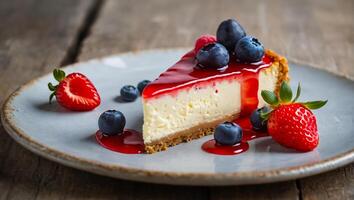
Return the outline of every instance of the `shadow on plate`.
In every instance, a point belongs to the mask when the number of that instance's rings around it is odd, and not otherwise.
[[[65,108],[61,106],[55,101],[54,101],[51,103],[45,102],[36,104],[35,107],[39,110],[49,112],[64,113],[73,112],[69,110],[68,110]]]
[[[255,143],[249,145],[254,145],[256,151],[259,152],[268,152],[273,153],[271,152],[280,153],[288,153],[286,154],[293,153],[301,153],[295,150],[284,147],[274,141],[271,137],[267,137]]]
[[[92,133],[91,133],[83,137],[81,140],[82,141],[86,143],[97,144],[96,139],[96,132]]]
[[[121,96],[117,96],[113,99],[115,102],[122,103],[130,103],[132,102],[128,102],[124,101],[122,97]]]
[[[134,127],[136,128],[130,128],[140,132],[142,132],[143,122],[143,115],[140,116],[135,119],[130,121],[129,125],[130,126],[125,128]]]

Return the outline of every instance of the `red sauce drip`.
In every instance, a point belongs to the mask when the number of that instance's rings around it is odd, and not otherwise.
[[[99,131],[96,132],[96,139],[99,144],[104,147],[110,150],[121,153],[130,154],[141,154],[145,153],[144,145],[141,133],[137,131],[129,129],[126,129],[123,134],[119,135],[111,136],[106,136]],[[236,144],[232,146],[225,146],[217,144],[215,140],[213,139],[206,142],[201,146],[203,150],[209,153],[221,155],[234,155],[239,154],[248,150],[249,146],[248,141],[261,137],[270,136],[265,132],[258,132],[254,131],[248,117],[244,117],[235,120],[235,122],[241,126],[243,130],[243,138],[241,143]]]
[[[235,120],[234,122],[240,126],[242,128],[243,132],[243,139],[241,139],[245,142],[258,138],[263,137],[269,136],[269,134],[265,131],[257,131],[253,130],[250,120],[248,116],[244,117],[242,117]]]
[[[206,142],[202,145],[202,149],[207,152],[210,153],[220,155],[234,155],[239,154],[243,152],[248,150],[249,146],[250,145],[246,142],[237,143],[237,144],[230,146],[226,146],[220,145],[213,139]]]
[[[229,65],[226,69],[222,71],[214,69],[201,69],[197,67],[197,63],[195,61],[195,54],[193,50],[182,57],[181,60],[161,74],[158,78],[146,87],[143,92],[143,98],[148,99],[148,98],[157,97],[162,94],[166,94],[173,95],[173,93],[180,89],[189,88],[193,85],[203,86],[203,84],[208,85],[213,82],[225,79],[237,79],[241,84],[242,94],[247,97],[251,97],[247,101],[247,103],[245,98],[245,109],[248,110],[255,106],[248,105],[256,100],[252,98],[258,89],[258,73],[260,69],[269,67],[272,63],[272,59],[266,56],[258,63],[253,64],[237,63],[235,58],[231,58]],[[252,87],[253,89],[249,91],[248,87]]]
[[[96,132],[96,139],[99,144],[104,147],[110,150],[121,153],[130,154],[141,154],[145,152],[143,140],[142,135],[140,132],[134,130],[128,129],[126,129],[123,133],[123,134],[112,136],[107,136],[103,134],[99,131]]]
[[[236,119],[234,122],[241,126],[241,127],[243,131],[243,137],[241,143],[236,144],[231,146],[225,146],[217,144],[217,142],[213,139],[207,141],[202,145],[202,149],[207,152],[210,153],[220,155],[234,155],[239,154],[248,150],[249,146],[248,141],[258,138],[263,137],[269,136],[267,132],[257,132],[252,129],[252,126],[250,122],[249,117],[243,117]]]
[[[259,89],[258,73],[250,72],[246,71],[248,72],[243,72],[242,77],[243,75],[243,79],[241,82],[241,111],[240,116],[249,118],[248,117],[257,107],[259,102],[258,99],[258,87]]]

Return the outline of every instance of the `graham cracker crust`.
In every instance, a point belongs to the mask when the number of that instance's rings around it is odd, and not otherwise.
[[[183,131],[181,131],[163,138],[158,141],[154,141],[150,143],[145,143],[145,149],[147,153],[151,154],[157,152],[166,150],[169,147],[174,146],[183,142],[188,142],[192,140],[200,138],[204,136],[212,134],[214,130],[217,125],[226,121],[233,121],[238,117],[238,113],[233,115],[224,117],[211,122],[205,123],[199,125]],[[288,77],[289,68],[287,59],[284,57],[279,55],[272,50],[266,49],[265,54],[273,59],[273,67],[279,67],[277,80],[276,87],[274,91],[279,96],[279,89],[283,81],[289,81],[289,75]]]
[[[273,65],[277,65],[275,66],[279,68],[279,71],[277,79],[276,87],[274,91],[277,94],[275,95],[279,95],[279,90],[282,83],[284,81],[288,82],[289,80],[289,68],[287,59],[285,57],[281,56],[273,51],[269,49],[266,49],[265,51],[265,55],[268,56],[273,59]]]
[[[226,121],[232,121],[236,119],[238,115],[234,113],[234,115],[224,117],[220,119],[211,122],[205,123],[199,125],[183,131],[181,131],[163,138],[158,141],[154,141],[145,145],[145,151],[150,154],[153,153],[166,150],[169,147],[174,146],[183,142],[188,142],[192,140],[200,138],[204,136],[209,135],[213,133],[215,128],[217,125]]]

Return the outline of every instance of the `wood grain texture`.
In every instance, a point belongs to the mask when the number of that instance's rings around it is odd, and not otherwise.
[[[0,4],[0,81],[0,101],[19,85],[32,78],[50,71],[55,66],[75,60],[85,60],[121,52],[156,48],[191,47],[198,36],[205,33],[214,34],[220,21],[227,18],[237,18],[247,30],[247,32],[259,38],[267,48],[271,48],[290,58],[341,74],[354,79],[354,2],[349,0],[331,1],[333,0],[295,1],[288,0],[246,1],[223,0],[219,1],[207,0],[190,1],[186,0],[152,0],[148,1],[116,0],[105,0],[92,29],[82,30],[87,22],[85,18],[90,11],[90,6],[95,5],[95,1],[76,1],[32,0],[24,1],[16,0],[8,1],[2,0]],[[104,177],[65,167],[36,156],[18,145],[0,128],[0,199],[153,199],[354,199],[354,164],[334,171],[309,178],[281,183],[233,187],[195,187],[169,186],[131,182]],[[78,35],[87,31],[87,37],[82,45],[77,42]]]
[[[32,0],[23,1],[19,0],[14,0],[10,1],[0,1],[0,16],[1,20],[0,27],[0,102],[21,84],[35,77],[47,72],[51,71],[54,67],[59,66],[75,42],[78,31],[80,30],[89,9],[93,4],[92,0],[71,1],[71,0],[58,1]],[[12,140],[5,132],[2,126],[0,126],[0,199],[35,199],[41,189],[45,190],[45,185],[51,182],[57,176],[56,171],[64,168],[57,164],[50,162],[35,155],[26,150]]]
[[[211,188],[210,197],[211,200],[216,200],[239,199],[246,200],[259,199],[282,200],[286,199],[289,200],[299,200],[299,192],[296,188],[295,181],[288,181],[290,182],[275,183],[271,184],[267,184],[248,186],[239,186],[221,187]]]
[[[296,61],[310,64],[345,76],[354,80],[354,71],[350,63],[354,63],[354,19],[354,1],[348,0],[341,0],[337,1],[325,0],[305,1],[307,0],[293,1],[272,0],[266,1],[239,1],[225,0],[216,2],[212,0],[200,1],[170,1],[152,0],[147,3],[139,3],[135,4],[128,0],[116,1],[112,0],[107,2],[98,23],[95,24],[91,37],[85,43],[80,59],[84,60],[94,57],[107,55],[120,52],[154,48],[188,47],[192,47],[195,39],[200,35],[206,33],[215,34],[217,26],[223,19],[232,18],[237,18],[246,29],[248,33],[261,39],[265,46],[274,50]]]
[[[354,199],[354,163],[343,168],[342,168],[323,174],[299,180],[299,183],[302,190],[302,195],[304,200],[331,200],[350,199]]]

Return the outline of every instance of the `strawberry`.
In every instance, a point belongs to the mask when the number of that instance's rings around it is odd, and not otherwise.
[[[100,97],[96,89],[90,80],[84,75],[80,73],[72,73],[66,76],[64,71],[56,68],[53,72],[54,78],[60,83],[55,86],[51,83],[48,83],[49,90],[53,92],[48,99],[50,103],[52,99],[55,96],[58,103],[62,106],[70,110],[77,111],[86,111],[91,110],[97,107],[100,103]]]
[[[301,91],[300,83],[298,86],[296,96],[292,101],[292,93],[291,89],[287,83],[283,82],[280,89],[279,97],[274,94],[274,92],[263,90],[261,94],[263,98],[273,109],[266,113],[261,113],[261,115],[264,120],[268,120],[268,124],[267,126],[269,134],[278,143],[286,147],[305,152],[310,151],[317,147],[319,143],[319,139],[316,118],[310,109],[317,109],[325,105],[328,101],[317,101],[298,103],[295,101],[299,98]]]
[[[194,51],[196,55],[197,54],[199,50],[208,44],[215,43],[217,40],[215,36],[211,35],[202,35],[196,40],[195,45]]]

